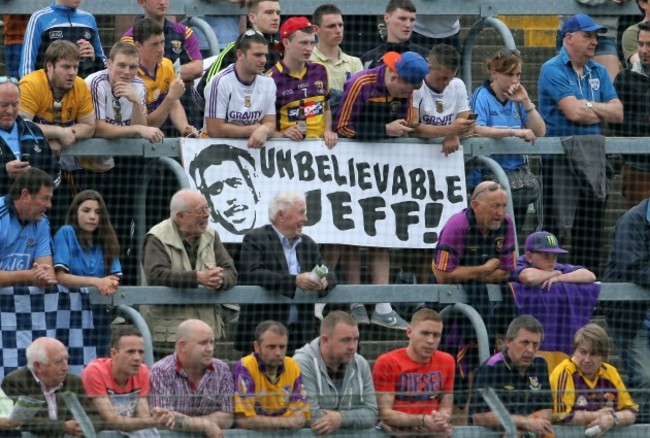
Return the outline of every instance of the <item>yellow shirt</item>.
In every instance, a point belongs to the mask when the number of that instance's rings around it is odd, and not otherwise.
[[[55,100],[44,69],[40,69],[25,76],[21,79],[19,84],[21,92],[20,109],[34,115],[34,122],[44,124],[67,126],[73,125],[77,119],[86,117],[94,112],[92,97],[88,86],[82,78],[76,77],[72,88],[68,90],[60,101],[60,111],[54,104]]]

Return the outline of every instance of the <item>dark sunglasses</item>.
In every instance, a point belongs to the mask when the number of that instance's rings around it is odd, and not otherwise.
[[[516,57],[521,59],[521,52],[517,49],[512,49],[504,47],[504,48],[500,49],[498,53],[497,54],[497,59],[502,59],[507,58],[513,55]]]

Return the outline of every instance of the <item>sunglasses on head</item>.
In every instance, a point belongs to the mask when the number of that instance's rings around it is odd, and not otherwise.
[[[474,192],[472,196],[471,200],[475,200],[482,194],[488,191],[492,192],[497,190],[502,189],[501,185],[495,182],[495,183],[490,184],[480,190]]]
[[[0,76],[0,84],[11,82],[12,84],[19,85],[19,81],[15,78],[10,76],[5,76]]]
[[[513,55],[518,58],[521,58],[521,52],[517,49],[512,49],[504,47],[504,48],[500,49],[498,53],[497,54],[497,59],[502,59],[507,58]]]

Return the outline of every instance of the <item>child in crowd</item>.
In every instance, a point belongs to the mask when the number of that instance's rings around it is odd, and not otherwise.
[[[59,229],[54,238],[54,263],[58,283],[69,288],[96,287],[102,295],[113,295],[119,287],[122,270],[118,257],[120,249],[116,234],[112,225],[102,196],[94,190],[84,190],[75,196],[67,212],[65,225]],[[110,335],[110,319],[106,308],[95,308],[93,314],[94,328],[98,338],[96,343],[98,356],[103,357],[107,354]]]
[[[569,252],[559,247],[558,239],[548,231],[539,231],[528,236],[525,245],[525,254],[517,259],[517,266],[511,275],[511,281],[515,281],[528,286],[539,286],[549,290],[553,284],[558,282],[573,283],[592,283],[597,280],[595,274],[587,269],[580,266],[561,264],[557,262],[558,254],[565,254]]]

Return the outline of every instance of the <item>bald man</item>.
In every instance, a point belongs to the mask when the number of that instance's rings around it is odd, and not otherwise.
[[[209,325],[199,319],[189,319],[182,322],[178,327],[176,334],[175,352],[155,363],[150,370],[150,402],[152,407],[164,408],[176,412],[176,429],[202,432],[207,436],[221,436],[221,429],[231,427],[233,422],[233,377],[227,364],[213,357],[214,349],[214,333]]]
[[[33,418],[23,424],[21,431],[31,433],[35,435],[53,435],[58,436],[69,435],[80,436],[82,432],[78,424],[64,402],[62,394],[69,391],[77,395],[88,413],[87,399],[80,377],[68,373],[68,353],[66,347],[57,339],[45,337],[41,337],[32,342],[26,349],[27,366],[19,368],[8,374],[3,380],[1,386],[6,395],[15,402],[21,395],[43,402]]]

